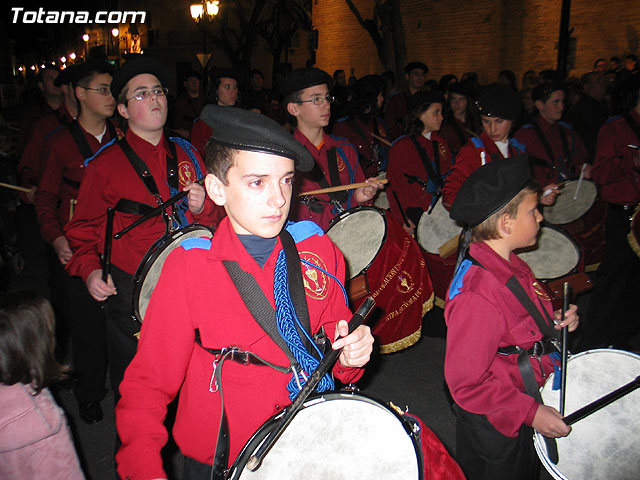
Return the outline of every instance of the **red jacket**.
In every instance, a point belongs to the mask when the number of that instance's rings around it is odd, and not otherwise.
[[[583,164],[588,160],[588,153],[582,141],[568,123],[558,122],[552,125],[538,115],[534,121],[539,127],[550,146],[553,154],[553,159],[549,157],[532,124],[525,125],[514,134],[515,138],[526,147],[526,152],[529,156],[532,166],[532,172],[534,177],[543,188],[548,184],[561,182],[568,179],[573,179],[577,177]],[[566,178],[561,175],[561,160],[565,157],[561,136],[563,131],[567,140],[568,156]]]
[[[358,154],[360,163],[366,176],[375,176],[381,168],[384,169],[388,152],[388,147],[372,136],[374,132],[374,121],[371,117],[366,124],[359,118],[345,118],[340,120],[334,125],[333,134],[337,137],[342,137],[347,139],[347,141],[356,147]],[[382,119],[376,117],[377,131],[376,135],[388,140],[387,129]]]
[[[27,142],[18,165],[18,172],[23,186],[38,186],[43,172],[46,158],[45,146],[48,140],[61,125],[69,124],[73,119],[66,109],[64,101],[61,106],[55,111],[48,112],[32,123],[30,131],[27,138]]]
[[[457,271],[447,296],[445,311],[445,319],[448,327],[445,363],[445,378],[455,402],[462,408],[472,413],[485,415],[494,427],[505,436],[515,437],[520,427],[525,424],[530,426],[539,405],[527,394],[517,364],[517,355],[504,356],[497,353],[498,347],[517,346],[528,349],[543,336],[534,320],[505,285],[509,278],[514,275],[538,308],[542,306],[552,316],[551,303],[537,296],[533,287],[534,278],[529,266],[512,252],[509,263],[503,259],[485,243],[472,243],[469,252],[484,268],[472,264],[465,272],[463,263]],[[529,359],[539,386],[544,384],[543,374],[537,360]],[[554,370],[551,359],[546,355],[540,359],[546,376]]]
[[[401,92],[392,96],[388,101],[385,112],[384,119],[388,129],[389,137],[392,141],[403,135],[404,124],[407,113],[407,101],[411,95],[407,89]]]
[[[52,137],[47,148],[45,167],[35,199],[35,205],[41,232],[43,239],[51,244],[55,239],[63,235],[63,227],[70,220],[71,208],[70,202],[78,197],[78,186],[81,182],[86,169],[84,163],[85,158],[76,144],[68,128],[60,128]],[[112,140],[108,127],[100,143],[93,135],[80,127],[94,155],[102,146]]]
[[[418,207],[424,211],[428,210],[433,199],[432,193],[417,182],[410,183],[406,175],[412,175],[423,181],[428,181],[435,186],[434,179],[428,178],[428,174],[411,138],[404,136],[396,141],[391,148],[387,173],[390,187],[397,196],[404,211],[412,207]],[[427,155],[432,164],[434,160],[433,140],[438,142],[440,175],[444,177],[451,168],[451,156],[446,141],[435,132],[431,132],[431,141],[421,135],[417,137],[419,143]],[[404,223],[395,199],[390,199],[391,211],[399,222]]]
[[[228,219],[223,219],[210,244],[187,250],[178,247],[168,257],[146,313],[137,353],[127,370],[120,386],[122,397],[116,408],[116,423],[122,446],[116,456],[119,475],[135,480],[164,477],[160,450],[169,437],[163,424],[167,404],[180,392],[179,401],[173,436],[183,454],[203,463],[212,464],[220,418],[220,392],[213,390],[212,376],[214,356],[195,344],[193,330],[198,329],[204,347],[216,349],[231,346],[246,349],[277,365],[288,365],[287,357],[251,316],[223,265],[224,259],[237,261],[241,269],[252,275],[274,309],[274,272],[277,256],[282,247],[279,240],[263,268],[250,256],[234,232]],[[230,464],[235,459],[252,434],[269,418],[290,403],[286,386],[291,376],[265,366],[247,365],[226,361],[222,371],[222,383],[230,436]],[[317,332],[323,325],[328,336],[333,339],[336,321],[352,317],[341,289],[336,282],[320,270],[301,264],[312,332]],[[313,235],[296,243],[300,256],[344,280],[344,258],[327,236]],[[361,376],[362,369],[342,368],[338,362],[332,371],[342,382],[353,382]],[[294,228],[304,227],[307,222],[299,222]]]
[[[64,231],[74,255],[66,267],[70,274],[80,276],[85,280],[92,271],[101,268],[100,255],[103,250],[107,207],[115,207],[121,198],[156,206],[156,201],[146,188],[119,146],[114,144],[105,149],[91,162],[86,170],[79,193],[77,208],[71,221],[65,226]],[[163,219],[158,215],[130,231],[121,238],[112,242],[111,263],[129,274],[134,274],[150,246],[164,234],[165,228]],[[166,158],[168,151],[167,140],[163,137],[156,147],[129,131],[126,135],[126,139],[132,148],[146,163],[164,201],[171,197],[167,181]],[[187,180],[197,180],[193,164],[183,149],[176,145],[180,187],[184,187]],[[187,221],[216,226],[219,219],[219,210],[208,197],[202,212],[193,217],[187,209]],[[115,212],[113,224],[113,234],[118,232],[138,219],[137,215]],[[196,158],[204,175],[205,170],[197,151]]]
[[[483,164],[482,155],[484,151],[484,159],[485,163],[489,163],[495,158],[504,158],[500,150],[487,134],[484,131],[479,137],[475,137],[462,147],[455,159],[454,165],[446,179],[443,191],[443,206],[448,209],[451,207],[460,188],[469,175]],[[517,140],[509,139],[509,157],[515,156],[524,152],[524,146],[520,144]]]
[[[471,125],[459,121],[456,117],[452,116],[445,119],[439,132],[440,136],[446,140],[453,157],[455,158],[460,149],[468,142],[468,140],[475,136],[474,134],[470,133]]]
[[[316,163],[331,186],[331,181],[328,169],[327,151],[335,147],[339,175],[340,185],[363,182],[365,181],[365,177],[359,165],[356,149],[351,144],[333,137],[323,132],[323,142],[319,149],[313,145],[297,128],[294,133],[294,137],[311,153]],[[319,200],[324,201],[320,204],[324,207],[322,212],[314,212],[305,204],[295,201],[297,193],[315,190],[323,188],[318,182],[313,179],[313,172],[302,174],[297,174],[296,180],[300,179],[293,198],[290,218],[294,220],[312,220],[324,230],[328,228],[330,220],[337,215],[332,205],[328,203],[330,199],[328,194],[313,195]],[[353,189],[348,194],[347,201],[341,205],[345,210],[359,205],[353,198]]]
[[[627,144],[640,145],[640,139],[634,133],[624,117],[619,116],[612,118],[601,127],[598,135],[596,153],[591,175],[594,181],[601,186],[600,192],[603,199],[608,202],[618,204],[634,204],[640,202],[640,172],[634,167],[633,158],[638,158],[638,151],[627,147]],[[635,110],[631,112],[631,118],[640,126],[640,115]]]
[[[190,141],[199,152],[204,159],[205,156],[205,151],[206,145],[212,133],[212,128],[202,120],[198,119],[193,124],[191,131]]]
[[[176,130],[181,129],[187,130],[189,132],[191,131],[194,123],[199,116],[203,108],[204,104],[203,96],[201,95],[195,98],[189,97],[186,93],[177,99],[174,108],[173,126]]]

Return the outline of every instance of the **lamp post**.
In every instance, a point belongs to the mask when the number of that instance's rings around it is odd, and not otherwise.
[[[190,14],[192,19],[198,24],[203,20],[212,21],[219,12],[219,0],[202,0],[199,2],[195,2],[190,5]],[[202,28],[203,36],[203,54],[196,54],[196,55],[203,70],[203,91],[206,96],[208,78],[207,69],[207,65],[211,56],[206,50],[206,32],[203,26]]]
[[[85,61],[89,60],[88,59],[88,44],[90,36],[89,35],[85,33],[82,37],[82,39],[85,43]]]

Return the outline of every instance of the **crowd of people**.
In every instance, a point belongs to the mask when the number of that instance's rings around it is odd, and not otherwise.
[[[474,71],[430,80],[425,62],[408,62],[401,91],[390,71],[347,81],[343,69],[330,74],[313,66],[292,71],[273,91],[265,88],[263,72],[253,69],[247,82],[233,69],[215,68],[208,73],[208,92],[202,92],[200,73],[189,70],[183,77],[179,96],[170,96],[170,72],[162,62],[143,55],[115,68],[105,60],[92,60],[65,69],[43,68],[38,76],[39,97],[26,114],[7,182],[20,188],[2,217],[3,273],[19,274],[14,204],[33,210],[47,254],[51,310],[47,302],[26,292],[4,294],[0,303],[1,405],[17,405],[14,416],[0,426],[0,444],[6,445],[29,405],[59,424],[62,417],[46,390],[65,372],[58,362],[72,358],[73,390],[84,422],[101,422],[107,371],[116,402],[118,475],[127,479],[166,478],[160,453],[170,434],[163,423],[172,400],[179,397],[172,434],[185,458],[184,479],[222,478],[253,434],[263,423],[294,399],[330,348],[341,352],[331,372],[319,382],[318,392],[359,380],[373,351],[374,337],[368,325],[349,330],[350,302],[344,285],[349,261],[325,233],[342,213],[376,204],[384,190],[386,221],[400,227],[417,252],[415,262],[426,262],[430,278],[420,287],[431,286],[448,325],[445,375],[457,420],[456,461],[449,464],[446,478],[536,478],[538,466],[531,441],[532,428],[551,439],[571,432],[556,409],[543,405],[527,378],[541,387],[554,369],[551,354],[560,329],[578,330],[575,351],[604,347],[633,350],[629,341],[640,329],[633,307],[640,288],[640,259],[628,240],[631,217],[640,201],[640,72],[634,55],[623,61],[599,59],[580,79],[563,79],[553,70],[525,72],[519,89],[514,73],[504,69],[495,81],[481,86]],[[562,314],[540,290],[530,268],[513,251],[535,245],[545,208],[555,205],[565,185],[573,181],[595,183],[606,214],[595,229],[601,237],[600,251],[578,234],[574,240],[593,264],[595,285],[587,317],[579,320],[575,305]],[[33,449],[66,465],[59,478],[82,478],[66,429],[58,428],[54,433],[21,437],[21,445],[0,451],[0,471],[13,477],[35,459]],[[457,251],[446,255],[420,250],[419,225],[435,208],[443,209],[463,228]],[[166,251],[157,283],[146,294],[140,284],[168,239],[186,233],[193,223],[203,227]],[[71,354],[66,356],[64,334],[55,335],[53,313],[70,337]],[[404,315],[421,315],[431,292],[424,292],[418,310],[404,309]],[[1,145],[16,135],[4,129]],[[41,345],[30,343],[39,334]]]

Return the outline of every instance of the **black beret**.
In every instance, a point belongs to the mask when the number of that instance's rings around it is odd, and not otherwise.
[[[448,92],[466,96],[466,97],[471,98],[472,96],[472,91],[470,87],[465,83],[459,82],[449,83],[447,90]]]
[[[493,83],[481,88],[477,97],[476,104],[479,114],[490,117],[496,117],[512,121],[516,120],[521,110],[521,102],[516,92],[510,87],[503,84]]]
[[[331,89],[333,85],[333,79],[327,72],[313,67],[308,67],[295,70],[285,77],[282,81],[280,88],[283,98],[295,92],[314,86],[326,84],[329,89]]]
[[[425,105],[429,105],[435,103],[441,103],[444,107],[445,101],[444,97],[438,92],[436,91],[418,91],[409,98],[407,102],[407,113],[409,114],[417,110]]]
[[[426,64],[422,63],[424,62],[414,61],[416,62],[411,62],[406,65],[404,69],[405,73],[408,74],[414,69],[418,69],[423,70],[427,74],[429,70]]]
[[[376,98],[378,94],[384,91],[386,86],[386,82],[381,75],[370,74],[357,79],[353,87],[353,102],[362,99],[367,99]]]
[[[200,80],[202,77],[202,75],[198,72],[192,69],[190,69],[186,71],[183,76],[183,80],[185,81],[189,78],[196,78]]]
[[[297,170],[304,172],[310,172],[314,165],[314,161],[309,151],[281,126],[273,120],[261,114],[233,107],[226,107],[215,105],[206,105],[199,118],[212,128],[211,141],[225,147],[241,150],[267,153],[285,157],[294,160]]]
[[[209,75],[210,79],[214,82],[220,78],[230,78],[236,80],[236,82],[239,82],[239,76],[238,72],[234,70],[229,68],[219,67],[215,67],[209,71]]]
[[[118,96],[129,80],[138,75],[143,74],[151,74],[156,76],[163,87],[169,87],[170,81],[170,73],[166,66],[161,62],[149,56],[141,55],[124,63],[120,68],[116,70],[111,86],[111,90],[113,97],[117,99]]]
[[[60,74],[56,77],[54,81],[54,85],[58,87],[62,85],[72,83],[74,76],[74,72],[78,65],[74,64],[75,65],[68,66],[64,69],[60,71]]]
[[[534,102],[541,99],[555,91],[564,90],[561,84],[557,82],[547,82],[540,84],[533,88],[531,94]]]
[[[80,80],[93,73],[107,73],[113,75],[115,68],[112,64],[105,60],[97,60],[93,59],[81,64],[75,64],[72,75],[72,82],[75,88]]]
[[[511,158],[494,160],[475,170],[462,185],[455,199],[450,212],[451,218],[464,224],[470,228],[475,227],[500,210],[524,188],[532,178],[528,159],[524,154]]]

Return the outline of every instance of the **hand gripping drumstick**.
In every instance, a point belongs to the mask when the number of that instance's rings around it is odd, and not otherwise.
[[[321,189],[304,192],[299,193],[299,196],[305,196],[336,192],[341,191],[356,189],[362,187],[371,186],[371,183],[363,182],[359,182],[361,183],[356,183],[344,185],[340,185]],[[389,180],[385,179],[376,179],[375,182],[382,184],[387,184]]]
[[[322,378],[337,361],[342,349],[332,350],[321,361],[316,369],[278,423],[266,438],[255,453],[250,457],[246,465],[249,470],[254,471],[259,468],[265,456],[292,420]],[[354,315],[349,323],[349,334],[361,325],[371,312],[375,304],[375,300],[371,297],[367,297],[362,305]]]

